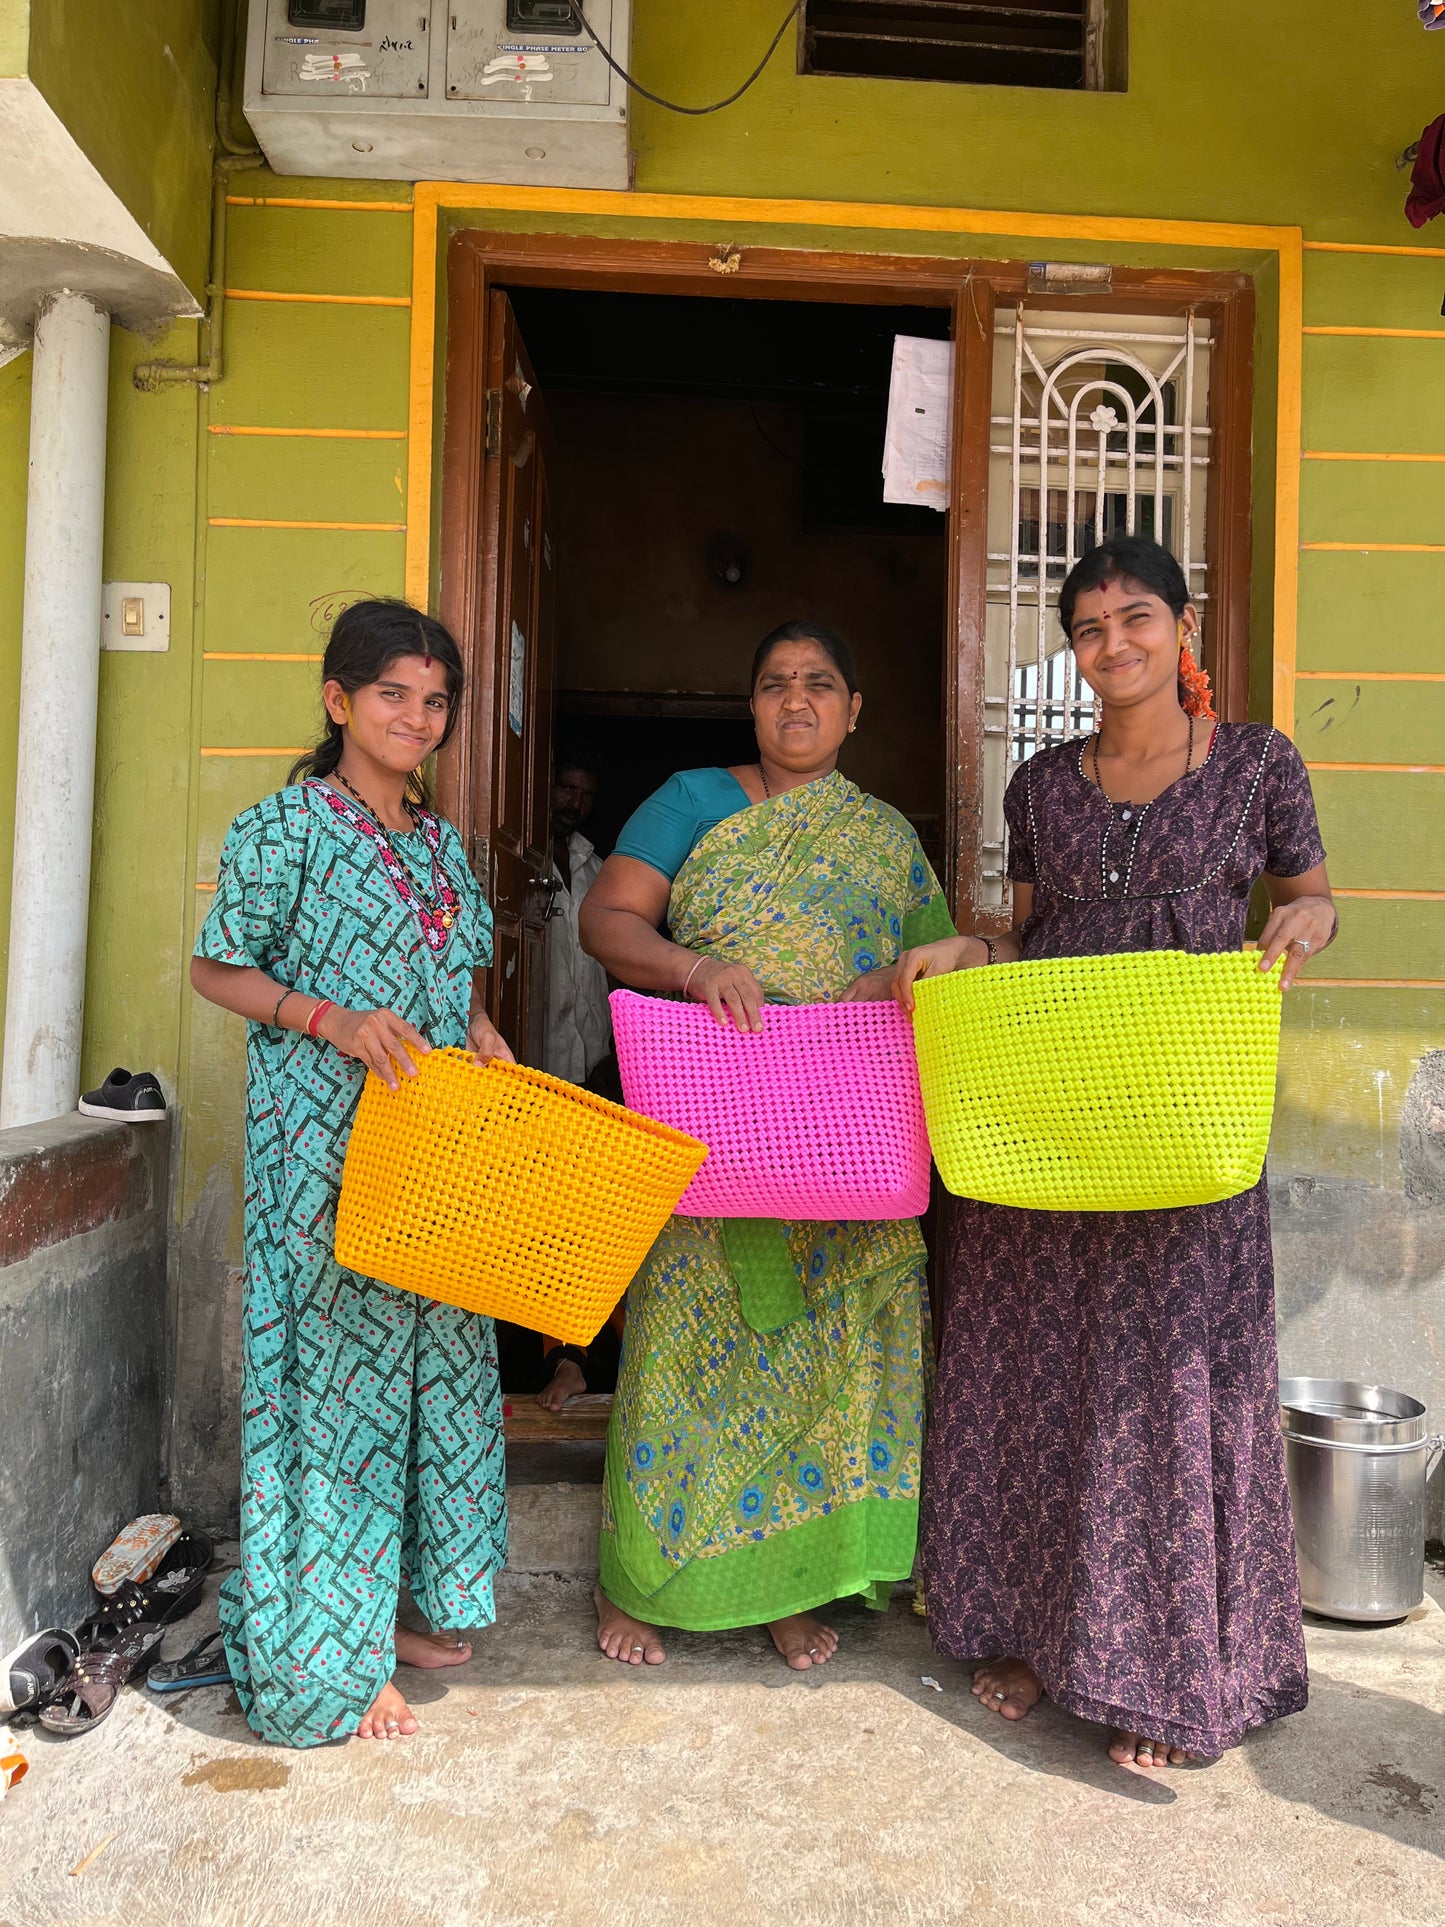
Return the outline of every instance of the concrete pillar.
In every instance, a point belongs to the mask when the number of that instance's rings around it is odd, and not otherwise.
[[[102,587],[102,554],[110,318],[87,298],[65,291],[46,300],[34,336],[17,787],[0,1127],[37,1123],[73,1110],[78,1099],[89,897]]]

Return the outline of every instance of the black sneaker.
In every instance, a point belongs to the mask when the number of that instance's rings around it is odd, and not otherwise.
[[[123,1068],[115,1068],[101,1086],[82,1095],[78,1108],[83,1115],[135,1124],[162,1120],[166,1114],[166,1102],[157,1078],[150,1072],[131,1073]]]

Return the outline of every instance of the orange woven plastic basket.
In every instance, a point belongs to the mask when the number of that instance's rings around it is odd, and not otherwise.
[[[631,1281],[708,1151],[699,1141],[541,1072],[495,1061],[481,1069],[460,1049],[444,1049],[421,1058],[418,1075],[392,1094],[376,1076],[368,1074],[349,1141],[337,1217],[336,1258],[345,1267],[406,1290],[586,1345],[593,1339]]]

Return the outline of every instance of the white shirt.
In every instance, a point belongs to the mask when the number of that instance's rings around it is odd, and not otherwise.
[[[552,875],[558,884],[547,929],[548,993],[544,1070],[579,1085],[613,1047],[606,975],[602,965],[584,953],[579,940],[578,915],[583,897],[603,866],[591,843],[579,833],[573,833],[568,842],[571,882],[553,865]]]

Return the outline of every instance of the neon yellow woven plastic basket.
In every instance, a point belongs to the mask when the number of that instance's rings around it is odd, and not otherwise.
[[[1164,1209],[1221,1200],[1249,1189],[1261,1175],[1272,1120],[1281,1004],[1277,970],[1266,977],[1251,953],[1196,955],[1172,951],[1037,961],[973,969],[918,982],[914,1038],[933,1153],[947,1189],[959,1196],[1030,1209],[1100,1211]]]

